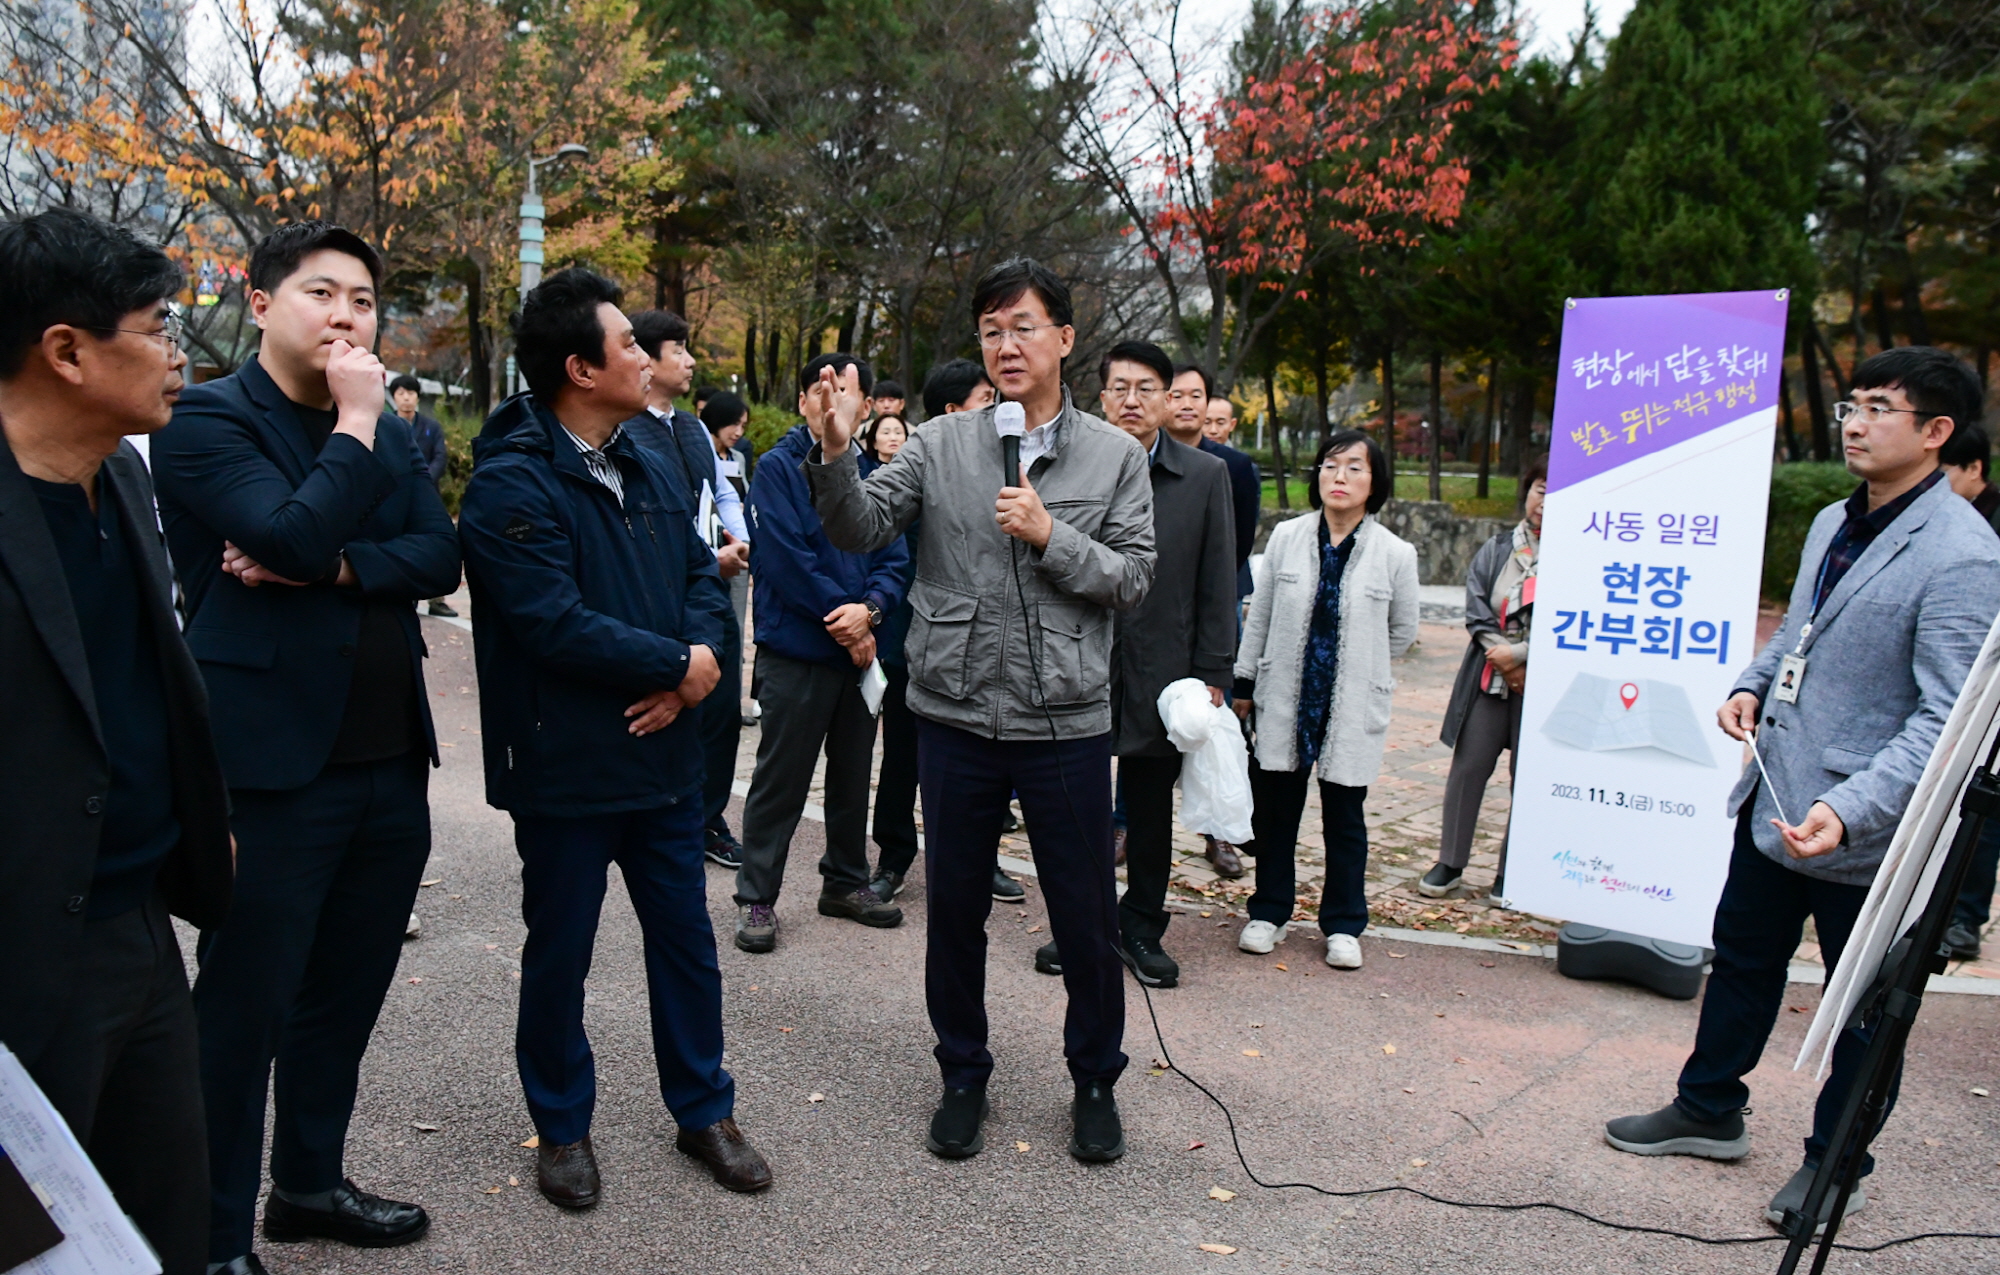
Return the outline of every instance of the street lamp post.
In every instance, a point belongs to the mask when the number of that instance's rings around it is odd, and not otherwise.
[[[545,258],[543,246],[545,238],[544,222],[545,212],[538,185],[538,175],[542,167],[575,158],[587,158],[588,148],[572,143],[561,146],[553,155],[528,160],[528,181],[519,209],[520,221],[519,238],[520,292],[522,296],[540,283]],[[507,375],[509,394],[518,393],[518,369],[512,355],[508,359]]]

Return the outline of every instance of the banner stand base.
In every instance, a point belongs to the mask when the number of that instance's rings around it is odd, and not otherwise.
[[[1581,980],[1607,979],[1635,983],[1671,999],[1692,1000],[1700,991],[1710,954],[1705,949],[1574,922],[1563,925],[1557,940],[1557,969],[1563,976]]]

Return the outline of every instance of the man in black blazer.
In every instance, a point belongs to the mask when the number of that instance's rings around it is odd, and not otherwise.
[[[455,532],[404,421],[384,410],[384,373],[373,354],[382,261],[374,249],[341,227],[311,220],[282,227],[256,246],[249,269],[251,313],[263,332],[259,354],[231,376],[189,389],[151,450],[165,528],[188,606],[187,640],[208,682],[239,847],[236,905],[224,925],[206,934],[196,992],[213,1183],[210,1259],[236,1274],[263,1270],[252,1250],[268,1091],[275,1061],[276,1112],[263,1234],[276,1242],[322,1236],[371,1248],[414,1241],[429,1227],[423,1209],[365,1193],[343,1176],[343,1151],[363,1054],[391,978],[430,845],[427,772],[436,757],[415,603],[454,589],[460,568]]]
[[[187,363],[168,301],[182,287],[180,272],[159,249],[80,213],[58,210],[0,226],[0,276],[9,280],[9,304],[0,310],[0,721],[0,1041],[18,1057],[68,1124],[171,1275],[201,1275],[207,1263],[208,1186],[195,1017],[169,912],[207,928],[221,923],[229,905],[231,869],[227,798],[211,738],[205,689],[178,631],[147,470],[123,435],[151,433],[167,423]]]

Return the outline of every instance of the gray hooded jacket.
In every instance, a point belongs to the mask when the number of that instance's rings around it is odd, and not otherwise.
[[[1055,522],[1046,550],[1037,551],[999,529],[994,510],[1004,468],[992,407],[933,418],[917,428],[896,458],[862,481],[853,447],[828,464],[816,444],[803,465],[825,532],[834,545],[849,552],[870,552],[891,542],[921,515],[923,528],[909,600],[913,613],[905,648],[910,677],[907,704],[919,716],[997,740],[1081,739],[1110,731],[1111,612],[1136,607],[1151,586],[1155,564],[1152,492],[1146,452],[1125,432],[1075,408],[1066,390],[1053,451],[1037,460],[1027,475]]]

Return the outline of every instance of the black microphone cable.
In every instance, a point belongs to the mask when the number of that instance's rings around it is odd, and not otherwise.
[[[1705,1236],[1670,1228],[1618,1222],[1552,1201],[1494,1202],[1456,1200],[1403,1184],[1351,1189],[1335,1189],[1308,1182],[1266,1181],[1252,1169],[1243,1150],[1235,1117],[1223,1099],[1173,1061],[1147,984],[1134,976],[1143,994],[1164,1069],[1180,1077],[1213,1104],[1224,1117],[1235,1156],[1246,1178],[1259,1188],[1275,1191],[1300,1190],[1331,1198],[1354,1198],[1403,1193],[1452,1208],[1510,1213],[1550,1210],[1600,1227],[1625,1233],[1661,1236],[1713,1247],[1748,1246],[1788,1242],[1789,1237],[1781,1233],[1752,1236]],[[1084,829],[1068,785],[1057,728],[1046,697],[1034,640],[1034,627],[1019,569],[1019,539],[1011,536],[1010,565],[1022,613],[1024,636],[1035,686],[1036,705],[1044,714],[1055,755],[1058,776],[1074,827]],[[2000,1240],[2000,1232],[1934,1231],[1903,1236],[1873,1244],[1834,1243],[1835,1251],[1873,1253],[1924,1240],[1941,1239]],[[1102,909],[1105,905],[1102,880],[1094,873]],[[1107,940],[1122,965],[1115,935]]]

